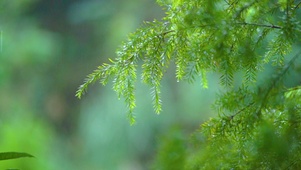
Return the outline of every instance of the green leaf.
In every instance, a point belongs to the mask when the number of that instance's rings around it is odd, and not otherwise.
[[[14,159],[28,157],[35,157],[31,155],[31,154],[19,152],[1,152],[0,155],[0,160],[5,160]]]

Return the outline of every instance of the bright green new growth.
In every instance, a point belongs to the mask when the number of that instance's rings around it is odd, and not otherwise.
[[[142,81],[151,87],[155,113],[160,113],[161,109],[160,90],[160,83],[165,71],[172,62],[176,64],[176,79],[194,82],[196,77],[201,77],[203,87],[208,88],[206,76],[207,72],[217,72],[221,74],[220,83],[226,89],[226,93],[221,94],[213,106],[220,116],[202,124],[200,130],[193,135],[195,146],[186,158],[182,158],[185,169],[296,169],[301,168],[301,132],[301,104],[301,86],[289,88],[285,80],[290,72],[300,74],[297,68],[296,63],[301,52],[294,52],[294,46],[300,46],[301,29],[300,24],[300,2],[288,0],[175,0],[171,2],[167,0],[158,0],[159,4],[166,10],[166,16],[160,21],[146,22],[143,27],[129,35],[128,39],[117,52],[117,58],[109,64],[104,64],[87,77],[86,81],[78,90],[76,96],[81,98],[88,86],[96,81],[106,85],[111,77],[113,81],[113,88],[117,93],[119,97],[124,97],[128,110],[130,122],[134,123],[133,111],[135,107],[135,82],[137,78],[136,72],[138,65],[142,67]],[[271,62],[273,68],[273,73],[265,80],[264,84],[257,82],[258,73],[264,72],[265,66]],[[234,73],[243,73],[243,79],[240,85],[234,84]],[[157,161],[158,167],[168,161],[168,156],[160,155]]]
[[[114,60],[110,60],[111,64],[104,64],[87,77],[86,81],[78,90],[76,96],[80,99],[90,84],[99,80],[103,85],[107,84],[109,78],[113,78],[113,88],[117,93],[119,97],[123,96],[127,105],[129,117],[132,123],[134,122],[133,111],[135,107],[135,92],[136,70],[141,61],[143,70],[142,77],[143,82],[151,86],[155,112],[159,114],[161,110],[160,89],[160,82],[166,69],[172,61],[176,64],[176,76],[179,81],[183,79],[193,82],[196,76],[201,76],[203,87],[207,87],[206,73],[210,71],[223,73],[220,79],[221,84],[227,87],[233,87],[233,73],[240,71],[244,71],[244,84],[246,86],[256,81],[256,76],[263,63],[267,63],[272,60],[275,65],[284,65],[284,56],[291,51],[291,47],[294,40],[300,33],[299,26],[295,16],[299,5],[294,4],[294,1],[285,1],[273,2],[268,0],[256,1],[192,0],[194,1],[183,0],[179,0],[172,3],[164,1],[157,1],[166,11],[166,17],[161,21],[146,22],[144,26],[133,33],[129,35],[128,39],[117,52],[117,58]],[[269,43],[265,40],[267,36],[273,36]],[[275,17],[281,17],[281,20],[276,20]]]

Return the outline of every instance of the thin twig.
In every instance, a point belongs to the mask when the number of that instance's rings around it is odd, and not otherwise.
[[[230,5],[230,3],[226,0],[223,1],[228,5]]]
[[[230,116],[231,121],[235,116],[236,116],[251,106],[256,102],[252,102],[250,103],[245,107],[240,110],[234,114]]]
[[[165,35],[176,31],[174,30],[168,30],[170,31],[166,31],[160,34],[163,36],[165,36]]]
[[[273,25],[259,24],[254,23],[240,22],[242,23],[237,23],[235,24],[248,25],[262,27],[272,28],[277,29],[281,29],[282,27],[281,26]]]
[[[295,6],[294,10],[297,10],[295,9],[299,8],[300,4],[301,6],[301,1]]]
[[[288,18],[289,15],[289,1],[287,1],[286,4],[286,14]]]

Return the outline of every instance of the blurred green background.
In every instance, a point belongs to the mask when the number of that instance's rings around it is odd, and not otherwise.
[[[0,29],[1,33],[0,70],[0,152],[13,151],[26,152],[32,154],[36,158],[25,158],[0,162],[0,169],[14,168],[27,170],[52,170],[56,169],[89,170],[132,170],[149,169],[160,146],[160,141],[170,135],[170,129],[180,128],[185,140],[204,121],[211,115],[210,106],[214,99],[217,81],[215,76],[209,76],[209,89],[202,89],[199,79],[193,85],[176,81],[173,66],[168,70],[162,82],[163,112],[158,116],[153,111],[149,87],[138,81],[137,86],[137,107],[136,112],[137,122],[134,126],[130,126],[125,114],[126,109],[122,100],[118,100],[110,85],[104,87],[98,84],[92,86],[82,100],[75,99],[75,92],[86,76],[104,62],[108,62],[108,57],[115,58],[115,50],[126,38],[127,34],[138,28],[143,22],[161,18],[165,14],[153,0],[21,0],[0,0]]]

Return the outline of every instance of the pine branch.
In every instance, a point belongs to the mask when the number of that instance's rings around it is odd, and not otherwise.
[[[272,90],[280,80],[281,80],[291,67],[297,58],[301,55],[301,51],[295,55],[288,63],[284,69],[272,82],[272,83],[266,91],[266,93],[265,93],[262,101],[261,104],[256,113],[256,115],[260,115],[265,103],[266,102],[263,102],[267,100],[269,95]]]
[[[80,86],[76,92],[76,95],[75,96],[80,99],[81,99],[82,95],[87,91],[89,85],[94,83],[95,81],[99,80],[102,74],[102,68],[100,65],[93,73],[89,74],[82,85],[80,85]]]

